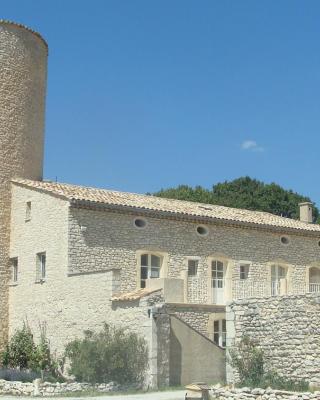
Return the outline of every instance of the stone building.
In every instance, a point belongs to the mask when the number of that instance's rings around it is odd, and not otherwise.
[[[154,197],[150,196],[77,186],[42,180],[43,137],[47,46],[38,34],[20,25],[2,21],[0,27],[0,273],[1,344],[26,320],[36,333],[40,321],[46,324],[52,348],[61,354],[69,341],[81,335],[85,329],[98,330],[106,322],[127,327],[145,337],[149,346],[149,365],[148,382],[151,386],[186,383],[195,380],[215,381],[225,379],[226,304],[233,300],[257,298],[263,299],[320,292],[320,226],[312,223],[312,204],[301,204],[301,220],[297,221],[265,213]]]

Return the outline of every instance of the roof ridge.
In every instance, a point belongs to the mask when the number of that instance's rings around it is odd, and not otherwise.
[[[20,178],[14,178],[12,182],[49,194],[57,196],[74,203],[74,205],[95,205],[104,204],[111,209],[125,208],[137,211],[146,212],[154,212],[164,215],[175,215],[184,218],[188,217],[205,223],[209,220],[213,220],[218,222],[255,227],[259,227],[262,229],[268,228],[275,230],[290,231],[294,230],[307,232],[320,235],[320,225],[316,224],[310,224],[297,220],[262,211],[250,210],[211,204],[201,203],[182,200],[159,197],[152,195],[112,190],[51,181],[38,181]]]
[[[197,205],[203,207],[222,208],[228,210],[245,211],[251,213],[256,213],[265,214],[269,216],[273,216],[290,220],[292,220],[291,218],[279,216],[279,215],[264,211],[258,210],[252,210],[243,208],[239,208],[209,203],[203,203],[194,201],[163,197],[141,193],[124,191],[112,189],[102,188],[97,187],[80,185],[69,183],[63,182],[59,182],[48,180],[37,181],[28,179],[20,178],[15,178],[11,180],[13,182],[22,183],[26,181],[38,183],[49,183],[49,184],[65,186],[75,188],[90,190],[100,191],[110,193],[125,194],[138,196],[144,198],[150,198],[173,202],[184,203],[190,205]]]

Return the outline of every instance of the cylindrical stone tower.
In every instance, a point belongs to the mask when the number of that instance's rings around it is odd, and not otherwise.
[[[37,180],[42,180],[43,160],[45,103],[48,47],[46,43],[39,34],[19,24],[0,20],[0,351],[7,339],[8,325],[8,283],[10,275],[9,260],[10,229],[11,191],[10,180],[15,177],[19,177]]]

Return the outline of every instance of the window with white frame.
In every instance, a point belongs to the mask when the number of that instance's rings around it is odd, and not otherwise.
[[[146,280],[148,279],[159,278],[160,276],[160,270],[162,261],[161,257],[153,254],[145,253],[140,256],[140,287],[145,289],[146,285]]]
[[[190,277],[197,276],[198,264],[198,260],[196,259],[189,259],[188,262],[188,276]]]
[[[41,281],[45,280],[46,276],[46,253],[44,252],[37,254],[37,281]]]
[[[12,283],[17,283],[18,281],[18,258],[12,258],[11,260],[12,276]]]
[[[222,320],[215,320],[214,322],[214,326],[213,341],[218,345],[222,347],[226,347],[226,320],[224,319],[220,319]]]
[[[286,294],[281,292],[286,292],[288,288],[284,287],[282,291],[281,286],[281,282],[282,282],[286,281],[287,275],[287,268],[283,266],[279,265],[272,265],[271,268],[271,294],[272,296],[276,296],[282,294]]]
[[[248,264],[240,264],[240,280],[244,280],[248,279],[249,275],[249,273],[250,265]]]

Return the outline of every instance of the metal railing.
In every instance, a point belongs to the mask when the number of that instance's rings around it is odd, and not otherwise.
[[[312,293],[319,293],[320,291],[320,283],[309,283],[309,292]]]
[[[249,279],[228,279],[220,279],[212,280],[213,299],[217,300],[217,296],[224,301],[234,299],[260,298],[290,294],[320,293],[320,283],[314,283],[310,282],[306,286],[302,284],[300,288],[296,287],[290,288],[286,279],[281,279],[265,281],[256,281]]]

